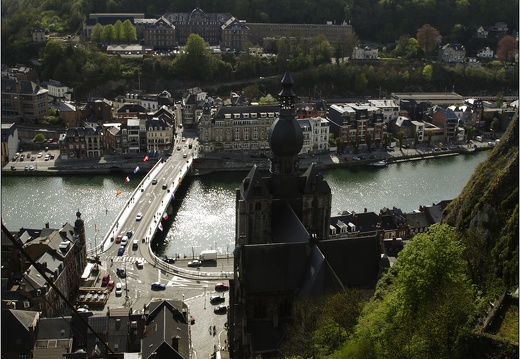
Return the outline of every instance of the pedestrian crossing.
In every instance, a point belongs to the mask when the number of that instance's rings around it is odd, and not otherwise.
[[[139,259],[143,261],[143,263],[147,263],[147,262],[143,257],[137,256],[109,256],[108,259],[109,261],[113,261],[115,263],[125,263],[123,262],[131,263],[135,263],[136,260]]]

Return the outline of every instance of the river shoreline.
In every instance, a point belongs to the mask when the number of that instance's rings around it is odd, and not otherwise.
[[[389,165],[394,163],[439,158],[464,154],[470,154],[479,151],[492,149],[486,144],[482,143],[472,148],[464,146],[457,149],[437,152],[430,148],[404,149],[397,149],[392,152],[381,151],[374,152],[373,159],[361,160],[355,156],[347,155],[340,157],[335,153],[322,154],[300,158],[300,170],[306,170],[313,162],[317,169],[325,170],[330,169],[370,166],[371,163],[384,161]],[[132,174],[136,166],[140,166],[140,171],[146,173],[151,169],[154,162],[144,163],[135,159],[125,162],[123,158],[113,157],[105,157],[98,161],[88,160],[79,160],[61,161],[56,165],[44,169],[26,170],[11,170],[9,163],[2,168],[2,176],[71,176],[88,174],[95,175],[111,175]],[[217,172],[248,171],[255,165],[260,169],[268,171],[270,162],[268,158],[243,158],[239,155],[219,154],[202,154],[194,159],[193,167],[188,176],[201,176]],[[158,157],[157,161],[162,160]]]

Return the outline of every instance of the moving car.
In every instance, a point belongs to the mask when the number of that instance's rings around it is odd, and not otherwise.
[[[223,296],[211,296],[210,299],[210,303],[212,304],[216,304],[223,303],[225,301],[225,297]]]
[[[136,259],[135,263],[137,268],[140,269],[142,269],[144,265],[144,261],[141,259]]]
[[[223,305],[219,305],[214,307],[214,313],[217,314],[225,314],[227,311],[227,306]]]
[[[187,154],[185,152],[183,155],[183,158],[187,158]]]
[[[136,221],[140,221],[141,220],[143,216],[141,212],[139,212],[136,216]]]
[[[164,257],[163,255],[162,260],[166,262],[166,263],[173,264],[175,263],[175,259],[171,257],[165,256]]]
[[[117,275],[122,278],[125,278],[126,277],[126,273],[125,269],[121,268],[117,268],[116,271]]]
[[[166,285],[162,283],[158,282],[153,282],[151,285],[151,289],[156,290],[164,290],[166,289]]]
[[[203,264],[202,263],[200,260],[194,260],[189,262],[188,263],[188,267],[199,267]]]
[[[154,178],[152,181],[152,185],[156,185],[157,183],[157,179]]]
[[[126,232],[126,236],[128,237],[129,240],[132,236],[133,234],[134,233],[130,230]]]
[[[116,296],[121,296],[122,294],[122,285],[120,282],[116,284],[115,288],[115,292]]]
[[[225,291],[229,290],[229,286],[223,283],[217,283],[215,286],[215,290],[218,291]]]

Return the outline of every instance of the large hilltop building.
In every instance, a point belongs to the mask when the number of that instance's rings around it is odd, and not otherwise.
[[[262,353],[276,353],[285,334],[286,325],[293,323],[296,316],[295,302],[304,298],[317,298],[329,290],[333,291],[352,286],[367,288],[373,288],[380,274],[380,268],[389,265],[379,238],[375,235],[359,238],[328,240],[332,195],[328,184],[312,164],[303,174],[299,173],[299,153],[302,149],[304,138],[302,129],[295,117],[295,95],[292,90],[293,81],[290,74],[286,73],[282,80],[283,88],[279,95],[279,116],[270,127],[268,139],[272,154],[269,175],[264,178],[255,165],[236,191],[236,234],[234,256],[234,276],[230,283],[229,339],[230,353],[236,358],[250,358]]]

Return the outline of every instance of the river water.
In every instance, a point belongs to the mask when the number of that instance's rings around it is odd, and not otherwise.
[[[7,177],[2,177],[1,190],[2,200],[1,205],[3,222],[9,230],[15,231],[24,228],[42,229],[47,221],[51,228],[58,228],[67,222],[73,223],[79,209],[85,222],[87,236],[90,247],[104,236],[142,177],[134,176],[130,182],[126,184],[121,176]],[[428,205],[457,197],[478,165],[487,158],[488,151],[471,154],[392,164],[384,168],[362,167],[327,170],[322,173],[332,189],[332,216],[345,210],[359,212],[365,210],[376,212],[385,207],[398,207],[404,212],[410,212],[422,205]],[[231,253],[234,247],[235,213],[235,191],[247,173],[245,172],[217,173],[203,176],[186,178],[176,194],[174,202],[174,212],[165,224],[166,231],[154,242],[154,251],[172,256],[176,254],[190,256],[203,250],[216,248],[221,254]],[[119,196],[115,196],[118,189],[122,192]],[[96,237],[95,224],[99,231]]]

